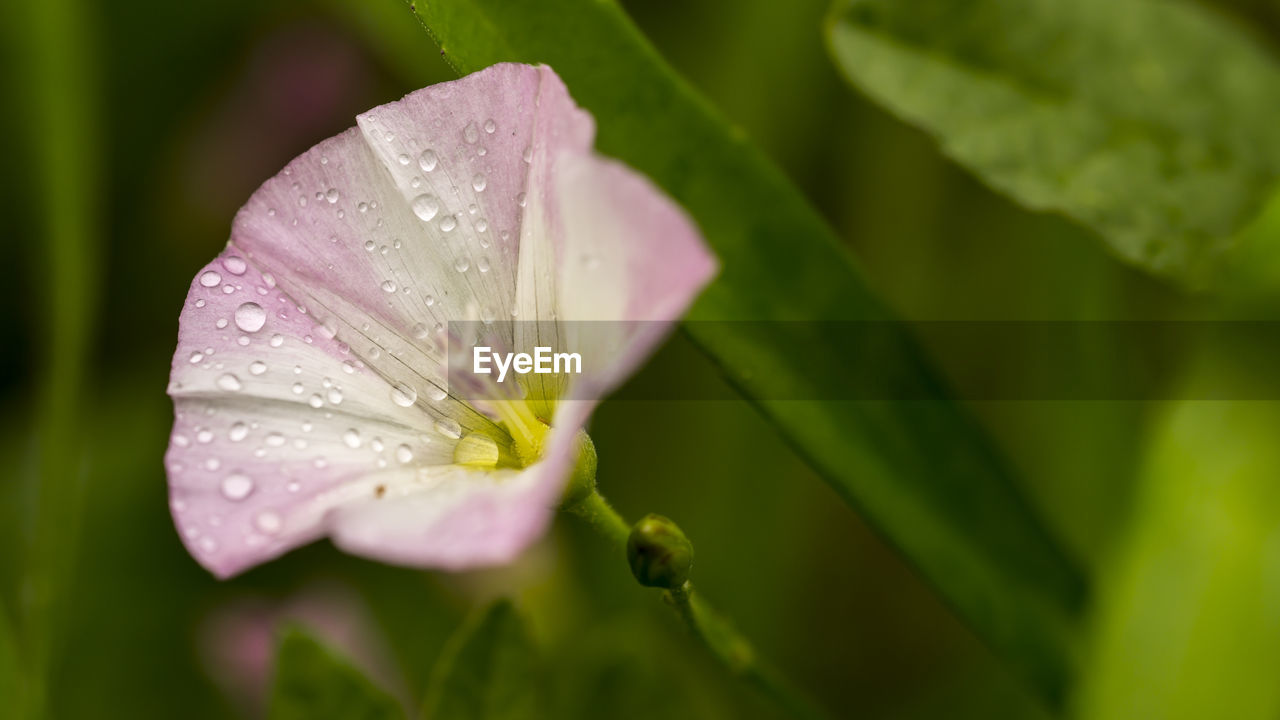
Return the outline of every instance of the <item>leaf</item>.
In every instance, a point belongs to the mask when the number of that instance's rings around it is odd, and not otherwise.
[[[1280,535],[1280,486],[1274,481],[1280,471],[1280,403],[1243,401],[1183,401],[1162,405],[1142,468],[1134,517],[1098,602],[1095,643],[1079,698],[1080,717],[1095,720],[1126,720],[1133,718],[1265,720],[1280,716],[1280,685],[1275,682],[1275,669],[1280,663]],[[1255,365],[1260,348],[1236,343],[1213,348],[1196,359],[1187,385],[1193,396],[1203,396],[1199,388],[1220,386],[1224,378],[1261,384],[1272,371],[1269,364]]]
[[[522,620],[510,603],[504,600],[496,603],[481,613],[472,617],[451,639],[434,671],[425,706],[425,717],[429,720],[513,720],[528,718],[534,720],[546,716],[540,711],[541,701],[535,676],[536,658]]]
[[[828,25],[828,43],[838,66],[854,85],[907,121],[934,135],[944,152],[1000,192],[1035,210],[1059,212],[1097,231],[1121,257],[1152,272],[1173,276],[1195,287],[1211,283],[1225,254],[1238,244],[1233,235],[1255,217],[1280,175],[1280,66],[1240,30],[1208,10],[1180,0],[1093,0],[1016,2],[1012,0],[838,0]]]
[[[5,698],[5,702],[17,717],[22,717],[24,705],[23,684],[20,669],[18,638],[14,632],[7,608],[4,603],[0,601],[0,698]]]
[[[299,629],[294,628],[286,631],[281,641],[269,716],[273,720],[361,720],[404,719],[404,713],[398,702],[384,691],[378,688],[357,669]]]
[[[599,128],[598,148],[649,175],[692,214],[722,262],[722,272],[691,311],[685,329],[747,397],[848,502],[857,508],[912,561],[979,634],[1051,700],[1060,699],[1071,672],[1070,636],[1085,596],[1082,577],[1030,512],[1004,463],[975,424],[949,396],[918,349],[906,338],[887,350],[859,347],[859,340],[810,320],[888,319],[832,231],[775,168],[662,61],[614,2],[597,0],[546,0],[514,4],[501,0],[454,0],[413,6],[451,65],[465,74],[501,61],[546,62],[562,76],[576,100],[593,113]],[[931,400],[913,403],[798,401],[793,398],[851,398],[871,368],[896,367],[912,396]]]

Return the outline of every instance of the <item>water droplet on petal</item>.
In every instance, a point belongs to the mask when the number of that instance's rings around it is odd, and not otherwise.
[[[439,162],[436,154],[433,150],[428,149],[419,154],[418,163],[423,172],[430,172],[434,170]]]
[[[406,154],[401,154],[397,157],[399,164],[404,165],[408,165],[412,159]]]
[[[423,194],[414,198],[411,205],[414,212],[417,217],[424,222],[429,221],[435,217],[439,211],[439,204],[437,198],[430,194]]]
[[[487,184],[487,178],[482,174],[477,173],[473,178],[472,185],[475,191],[480,192],[486,188]]]
[[[417,401],[417,391],[410,386],[404,383],[398,383],[391,389],[391,398],[394,403],[402,407],[410,407]]]
[[[413,454],[411,448],[405,444],[400,444],[395,451],[395,456],[398,462],[405,464],[411,462],[413,458]]]
[[[249,371],[251,375],[258,376],[264,374],[268,369],[266,364],[261,361],[252,361],[249,366]]]
[[[249,430],[247,426],[242,422],[237,422],[231,426],[228,435],[229,439],[234,442],[238,442],[243,440],[247,437]]]
[[[283,344],[284,340],[283,336],[279,334],[274,334],[270,339],[269,343],[271,347],[279,347]]]
[[[517,194],[516,199],[518,206],[522,207],[526,207],[527,197],[526,193],[522,192]]]
[[[337,202],[340,196],[339,191],[335,188],[331,188],[326,191],[325,198],[331,205]]]
[[[197,364],[203,361],[204,355],[197,351],[190,354],[189,361],[192,364]]]
[[[441,219],[439,226],[442,231],[449,232],[453,230],[457,225],[456,217],[452,215],[447,215]]]
[[[470,268],[470,260],[465,256],[461,256],[455,260],[454,266],[456,271],[460,273],[464,273]]]
[[[252,302],[242,303],[236,310],[234,316],[236,325],[240,330],[250,333],[258,332],[264,326],[266,319],[266,312],[259,304]]]
[[[381,285],[382,290],[388,293],[394,293],[397,289],[396,283],[390,280],[385,280]]]
[[[318,409],[323,406],[324,401],[322,397],[318,394],[313,394],[308,400],[308,404],[313,408]]]
[[[437,421],[434,425],[436,431],[447,438],[456,439],[461,438],[461,428],[458,422],[450,418],[446,418]]]
[[[496,124],[493,119],[485,120],[484,126],[483,126],[486,133],[493,134],[496,130]]]
[[[280,432],[272,432],[266,436],[265,441],[268,446],[275,447],[280,447],[284,445],[286,441],[285,437]]]
[[[205,287],[210,288],[218,286],[223,281],[220,273],[211,270],[203,273],[200,277],[200,284]]]
[[[238,276],[244,274],[247,268],[246,262],[241,257],[232,255],[223,260],[223,267],[232,274]]]
[[[344,432],[342,438],[345,445],[350,448],[355,449],[360,447],[362,443],[360,436],[357,430],[353,429],[349,429]]]
[[[254,482],[247,476],[239,472],[228,475],[222,482],[221,487],[222,494],[228,499],[234,501],[239,501],[244,499],[254,491]]]
[[[479,138],[479,130],[474,122],[470,122],[464,127],[463,134],[464,139],[468,144],[473,144],[477,142]]]
[[[276,512],[267,510],[258,514],[255,519],[255,526],[261,532],[267,534],[275,534],[282,528],[282,521],[280,517]]]
[[[327,391],[326,397],[329,403],[333,405],[337,405],[342,403],[344,396],[340,389],[336,388],[332,388]]]
[[[226,373],[217,378],[217,386],[224,391],[232,392],[239,391],[242,386],[238,377],[230,373]]]

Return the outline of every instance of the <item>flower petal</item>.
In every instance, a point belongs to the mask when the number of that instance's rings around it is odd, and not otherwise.
[[[523,470],[478,471],[459,467],[434,469],[424,478],[404,479],[395,486],[400,496],[376,498],[366,495],[362,500],[348,503],[334,513],[331,531],[335,544],[349,552],[395,564],[453,569],[509,563],[545,530],[564,483],[577,460],[577,434],[595,403],[561,402],[543,459]]]
[[[551,208],[561,227],[558,267],[557,302],[560,317],[573,321],[598,321],[585,325],[569,324],[570,345],[590,350],[595,363],[573,392],[574,396],[598,399],[626,379],[652,351],[718,270],[692,219],[647,179],[620,163],[591,154],[563,156],[559,159]]]

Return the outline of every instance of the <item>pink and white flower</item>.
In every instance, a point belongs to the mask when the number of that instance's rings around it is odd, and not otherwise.
[[[191,554],[209,570],[223,578],[326,535],[345,551],[399,564],[452,569],[508,562],[543,531],[575,462],[579,434],[601,394],[617,386],[640,364],[715,272],[715,263],[687,215],[640,174],[592,152],[594,125],[549,67],[505,64],[417,92],[359,116],[355,127],[308,150],[260,188],[236,216],[226,251],[196,274],[182,311],[169,388],[177,416],[166,459],[174,521]],[[448,394],[445,329],[450,320],[544,320],[574,343],[569,321],[617,321],[601,363],[523,399],[488,403]]]

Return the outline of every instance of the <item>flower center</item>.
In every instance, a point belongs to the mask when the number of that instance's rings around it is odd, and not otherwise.
[[[454,463],[473,467],[492,468],[502,464],[523,468],[531,465],[541,458],[550,426],[537,415],[529,403],[524,400],[491,401],[491,407],[511,439],[510,450],[515,456],[503,452],[491,437],[475,432],[461,439],[455,447]]]

